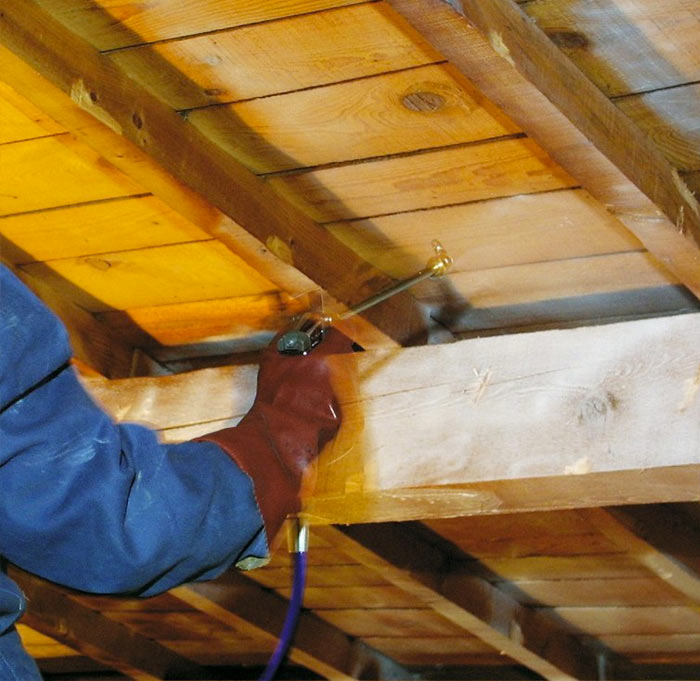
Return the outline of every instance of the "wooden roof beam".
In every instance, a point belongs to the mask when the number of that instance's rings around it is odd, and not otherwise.
[[[492,646],[498,651],[549,680],[566,681],[583,678],[595,678],[595,653],[581,644],[553,618],[525,607],[482,578],[459,572],[459,566],[434,542],[428,542],[404,525],[375,524],[339,528],[316,528],[315,532],[367,567],[378,572],[383,578],[402,589],[458,626]]]
[[[700,298],[700,206],[686,184],[652,141],[591,82],[512,0],[388,0],[389,4],[472,81],[481,92],[499,106],[563,168],[608,209],[665,265]]]
[[[153,681],[166,678],[206,678],[205,669],[156,642],[137,634],[121,623],[112,620],[72,599],[68,591],[12,566],[8,573],[19,585],[27,597],[28,607],[22,622],[97,661],[128,676],[141,681]]]
[[[303,610],[300,615],[292,647],[289,653],[289,659],[333,681],[347,681],[358,678],[389,679],[411,679],[415,676],[383,654],[325,621],[310,611]],[[231,570],[212,582],[196,583],[174,589],[171,593],[188,604],[241,631],[275,640],[279,637],[288,607],[288,600],[263,587],[239,572]]]
[[[350,305],[392,282],[391,278],[372,266],[272,189],[266,182],[251,172],[126,74],[107,57],[57,21],[33,0],[6,0],[0,14],[0,45],[29,64],[98,121],[122,136],[161,165],[165,170],[255,237],[257,246],[244,245],[248,251],[271,251],[285,262],[292,265],[344,304]],[[371,339],[383,334],[385,344],[418,342],[426,335],[427,312],[409,293],[403,292],[366,313],[365,333]],[[232,226],[209,220],[199,224],[234,250],[239,250],[230,233]],[[14,75],[17,69],[13,63],[8,82],[24,93],[23,79]],[[163,178],[156,178],[155,182],[171,198],[173,190]],[[105,145],[105,129],[101,126],[94,135],[103,138],[96,144]],[[3,62],[10,61],[7,55],[0,54]],[[114,159],[116,166],[124,166],[120,160]]]
[[[306,504],[305,515],[314,524],[376,522],[532,510],[548,510],[700,499],[700,456],[698,452],[698,384],[700,313],[602,326],[475,339],[450,344],[360,353],[334,358],[334,363],[358,375],[359,393],[341,396],[345,416],[343,430],[319,463],[316,491]],[[86,382],[93,395],[122,420],[136,420],[154,425],[171,441],[189,439],[236,422],[249,407],[254,395],[256,367],[230,367],[203,370],[177,376]],[[192,393],[202,398],[192,404]]]

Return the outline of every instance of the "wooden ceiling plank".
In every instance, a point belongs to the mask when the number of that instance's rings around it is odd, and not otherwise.
[[[393,12],[382,3],[371,2],[288,18],[180,40],[164,42],[110,53],[110,58],[128,73],[174,108],[180,110],[217,103],[238,101],[314,87],[441,61],[442,57],[417,35],[408,36],[402,27],[397,26]],[[163,61],[170,67],[162,69]]]
[[[154,681],[165,678],[204,678],[203,671],[199,666],[151,640],[136,634],[120,623],[111,620],[101,614],[74,601],[66,590],[11,566],[9,574],[20,585],[28,600],[28,609],[23,618],[24,623],[35,629],[88,656],[139,681]]]
[[[370,678],[410,678],[410,674],[398,664],[309,611],[302,611],[289,657],[294,662],[300,664],[332,681],[346,681],[357,678],[367,678],[366,674],[370,674]],[[192,606],[238,629],[243,633],[247,631],[258,637],[275,639],[279,636],[288,606],[286,599],[261,587],[251,579],[236,571],[229,571],[213,582],[198,583],[176,588],[171,593]]]
[[[450,558],[434,545],[416,537],[407,528],[394,525],[369,525],[341,528],[316,528],[321,536],[334,541],[338,547],[397,586],[405,590],[449,621],[492,646],[496,650],[550,680],[567,680],[592,677],[593,655],[559,628],[553,620],[537,616],[486,581],[477,577],[447,576],[443,571]]]
[[[581,185],[600,201],[696,294],[700,297],[700,208],[676,170],[641,130],[606,98],[511,0],[482,3],[465,0],[449,3],[442,0],[390,0],[390,4],[459,69],[491,100],[546,149],[555,161],[580,181]],[[473,24],[488,38],[490,43],[473,29]]]
[[[188,121],[251,170],[260,174],[416,151],[501,137],[521,131],[456,71],[445,65],[429,65],[420,67],[302,91],[226,105],[194,110],[188,114]],[[435,96],[435,104],[422,111],[405,100],[416,93]]]
[[[668,547],[668,533],[681,528],[686,538],[685,543],[690,546],[695,546],[700,533],[689,520],[675,514],[671,508],[658,504],[651,509],[636,507],[612,509],[588,509],[578,511],[606,536],[670,587],[683,594],[696,603],[700,603],[700,563],[692,558],[681,556],[678,551],[671,551]]]
[[[307,503],[305,515],[313,523],[349,523],[541,509],[562,508],[698,499],[698,402],[695,389],[700,358],[696,344],[700,315],[693,314],[593,327],[474,339],[450,344],[362,353],[333,360],[359,376],[359,393],[342,396],[346,424],[318,469],[316,493]],[[166,438],[194,437],[239,419],[252,401],[255,367],[206,369],[182,376],[112,382],[87,382],[94,395],[113,413],[164,428]],[[198,407],[185,397],[194,391],[208,398]],[[655,425],[661,419],[665,425],[661,433]],[[196,425],[185,434],[177,428]]]
[[[42,5],[73,30],[101,50],[109,50],[146,42],[165,40],[232,27],[265,22],[293,15],[316,12],[330,8],[356,4],[367,0],[296,0],[292,3],[287,0],[267,0],[263,3],[253,0],[187,0],[174,4],[169,0],[150,0],[147,5],[126,6],[119,0],[80,0],[67,3],[63,0],[39,0]]]
[[[577,181],[551,161],[531,139],[508,138],[484,143],[463,145],[417,154],[330,167],[294,174],[269,177],[268,184],[316,220],[324,222],[372,217],[510,196],[577,187]]]

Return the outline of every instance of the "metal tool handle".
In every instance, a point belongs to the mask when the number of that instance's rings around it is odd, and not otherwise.
[[[453,260],[446,252],[438,240],[433,240],[432,245],[434,254],[428,261],[425,267],[412,276],[400,281],[384,290],[351,307],[344,312],[331,316],[315,315],[308,313],[297,318],[294,324],[279,340],[277,346],[279,353],[293,355],[302,355],[307,353],[322,340],[324,330],[336,322],[345,320],[360,313],[400,292],[405,290],[428,278],[438,278],[443,276],[451,267]]]

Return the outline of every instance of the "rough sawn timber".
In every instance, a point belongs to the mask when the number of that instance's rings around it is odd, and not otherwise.
[[[389,4],[470,80],[487,97],[506,112],[513,121],[542,146],[553,159],[609,210],[666,266],[696,295],[700,297],[700,208],[689,187],[651,140],[604,95],[512,0],[477,2],[473,0],[389,0]]]
[[[315,494],[307,501],[305,513],[312,523],[354,523],[491,513],[700,499],[700,353],[696,340],[700,331],[700,313],[593,327],[468,340],[444,345],[360,353],[333,359],[345,380],[354,371],[359,388],[342,398],[345,417],[342,432],[321,458]],[[107,381],[89,378],[86,383],[97,399],[119,419],[143,421],[165,431],[166,440],[185,440],[233,423],[247,410],[254,396],[255,367],[232,367],[204,370],[175,376]]]

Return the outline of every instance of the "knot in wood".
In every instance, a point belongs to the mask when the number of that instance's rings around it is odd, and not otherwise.
[[[608,414],[617,409],[618,403],[616,398],[612,393],[606,392],[587,396],[579,405],[577,417],[579,424],[591,423],[606,419]]]
[[[563,49],[581,49],[586,48],[589,44],[589,42],[585,35],[574,31],[557,30],[547,32],[547,34],[554,44]]]
[[[434,112],[439,110],[444,107],[445,102],[444,98],[439,94],[432,92],[419,91],[404,96],[401,101],[404,107],[412,111],[421,112]]]

